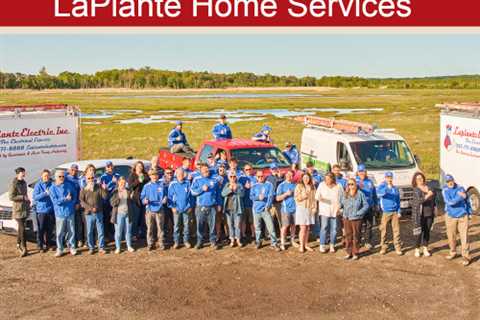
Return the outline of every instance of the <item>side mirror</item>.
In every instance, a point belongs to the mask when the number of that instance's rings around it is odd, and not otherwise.
[[[418,165],[422,164],[421,163],[421,160],[419,156],[415,154],[414,157],[414,158]]]
[[[340,167],[341,171],[350,171],[352,169],[351,164],[348,160],[344,159],[341,159],[339,162]]]

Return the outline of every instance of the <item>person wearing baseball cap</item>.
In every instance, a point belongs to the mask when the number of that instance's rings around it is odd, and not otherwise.
[[[182,130],[183,125],[182,121],[176,121],[175,126],[171,131],[169,134],[168,139],[168,144],[171,153],[188,153],[193,154],[194,152],[187,141],[186,135],[185,134]]]
[[[77,247],[82,247],[86,241],[86,227],[85,220],[83,216],[79,199],[77,197],[77,202],[75,205],[75,230],[76,237]],[[79,169],[78,164],[74,163],[69,167],[68,173],[65,177],[65,181],[71,183],[74,187],[78,195],[80,194],[81,186],[81,179],[79,176]]]
[[[225,115],[226,114],[221,114],[219,118],[219,122],[216,124],[212,130],[212,133],[215,140],[220,140],[231,139],[233,138],[231,129],[230,128],[227,123],[227,119]]]
[[[281,172],[277,163],[271,163],[270,166],[270,175],[266,177],[266,182],[272,183],[273,189],[273,198],[272,205],[269,210],[270,213],[273,219],[275,228],[278,234],[280,234],[282,226],[282,222],[281,209],[282,202],[276,199],[276,192],[280,184],[284,181],[285,177]]]
[[[452,260],[457,257],[456,245],[458,236],[460,237],[463,261],[463,266],[468,266],[471,261],[469,246],[468,232],[469,228],[469,218],[472,213],[466,190],[457,184],[453,176],[449,174],[445,176],[446,185],[442,188],[442,193],[445,203],[445,220],[449,245],[450,249],[450,253],[447,257],[448,260]]]
[[[12,218],[16,221],[18,226],[17,237],[17,249],[20,253],[20,257],[23,257],[27,255],[26,226],[26,220],[29,214],[30,208],[30,201],[28,196],[28,192],[27,184],[25,180],[26,171],[23,167],[19,167],[14,170],[16,175],[11,184],[8,193],[10,202],[12,200]]]
[[[367,201],[369,205],[369,208],[363,218],[363,224],[365,225],[364,242],[365,246],[367,250],[371,250],[373,247],[373,233],[374,219],[376,208],[378,204],[375,185],[373,181],[368,177],[366,167],[364,164],[359,164],[357,168],[356,182],[360,191],[364,194]]]
[[[299,153],[296,146],[290,142],[286,142],[285,147],[285,148],[282,153],[286,158],[290,160],[291,164],[298,166],[300,162],[300,158]]]
[[[111,223],[111,214],[112,208],[110,203],[110,199],[113,192],[117,187],[117,183],[120,176],[119,174],[114,172],[114,165],[112,161],[107,161],[105,165],[105,172],[100,178],[100,183],[102,186],[105,185],[108,192],[108,197],[104,200],[103,213],[105,238],[110,240],[114,240],[114,227]]]
[[[380,240],[381,249],[380,254],[386,254],[388,247],[386,243],[387,229],[389,224],[391,224],[393,233],[393,241],[397,255],[401,256],[403,253],[401,246],[400,229],[400,219],[401,215],[400,210],[400,195],[399,190],[393,183],[393,172],[386,172],[384,182],[379,185],[376,190],[382,212],[381,225],[380,229],[381,231],[381,242]]]
[[[269,143],[273,143],[273,139],[272,141],[270,134],[271,136],[272,128],[270,127],[271,126],[265,125],[261,128],[260,132],[256,133],[252,138],[252,140],[260,142]]]

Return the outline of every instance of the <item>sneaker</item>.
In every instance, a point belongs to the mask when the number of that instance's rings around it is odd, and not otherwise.
[[[445,258],[448,260],[452,260],[456,258],[457,257],[456,253],[451,253]]]
[[[260,243],[256,243],[256,249],[259,250],[262,246],[262,244]]]
[[[395,251],[398,256],[402,256],[404,254],[402,250],[400,249],[399,249]]]
[[[103,255],[107,254],[107,252],[104,248],[100,248],[102,249],[99,249],[99,254]]]
[[[292,240],[291,243],[292,247],[297,248],[299,247],[299,245],[296,241]]]
[[[121,251],[120,249],[116,249],[114,253],[118,255],[119,253],[120,255]]]
[[[185,243],[185,248],[189,249],[192,248],[192,245],[188,242]]]
[[[344,260],[350,260],[352,257],[352,255],[346,255],[344,258]]]
[[[421,253],[419,248],[416,248],[415,251],[414,255],[416,256],[414,257],[420,258],[421,257]]]
[[[130,247],[126,250],[131,253],[135,252],[135,249],[132,247]]]
[[[93,255],[94,254],[94,250],[93,249],[89,249],[88,253],[89,251],[89,255]]]
[[[365,245],[365,249],[368,251],[372,250],[373,249],[373,245],[369,243],[366,243]]]
[[[325,247],[325,245],[320,245],[319,250],[321,253],[326,253],[327,251]]]
[[[423,249],[423,255],[426,257],[430,257],[431,255],[431,254],[428,249],[428,247],[424,246]]]
[[[359,260],[359,256],[355,255],[353,255],[352,260],[357,261],[355,260]]]
[[[285,251],[286,249],[285,244],[281,244],[280,247],[281,251]]]
[[[70,254],[73,256],[76,256],[78,253],[76,249],[71,248],[70,250]]]
[[[179,249],[180,247],[181,246],[177,243],[175,243],[173,247],[173,249]]]
[[[387,250],[385,249],[381,249],[379,253],[381,255],[385,255],[387,252]]]
[[[469,259],[464,258],[462,264],[464,267],[469,266],[471,262],[471,260]]]
[[[336,252],[335,247],[332,243],[330,246],[329,252],[331,253],[335,253]]]
[[[54,256],[58,258],[63,256],[63,252],[62,252],[58,250],[57,250]]]

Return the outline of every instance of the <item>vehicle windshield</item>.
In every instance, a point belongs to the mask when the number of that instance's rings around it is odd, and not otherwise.
[[[406,168],[410,168],[415,166],[414,158],[405,141],[397,140],[386,140],[384,141],[372,141],[356,142],[350,143],[353,153],[358,164],[364,164],[367,169],[385,169]]]
[[[290,162],[282,153],[278,148],[249,148],[247,149],[240,149],[232,150],[231,155],[238,160],[239,168],[243,170],[243,168],[246,164],[250,164],[255,169],[261,169],[268,168],[272,163],[276,163],[280,167],[290,167]]]

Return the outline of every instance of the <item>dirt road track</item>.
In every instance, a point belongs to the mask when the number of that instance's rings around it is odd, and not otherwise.
[[[414,258],[412,249],[402,258],[391,252],[385,256],[374,254],[354,262],[342,260],[344,253],[341,249],[335,254],[322,255],[318,251],[303,255],[292,249],[282,253],[275,253],[267,247],[257,252],[252,245],[242,249],[225,248],[216,252],[206,248],[199,252],[185,249],[148,254],[144,248],[133,254],[89,256],[84,253],[80,256],[55,259],[52,252],[41,254],[34,251],[27,258],[19,259],[14,248],[15,238],[0,235],[0,319],[183,319],[411,319],[480,319],[480,218],[472,221],[471,239],[474,264],[464,269],[460,259],[449,262],[443,258],[447,254],[443,219],[438,219],[434,229],[433,249],[434,255],[430,258]],[[402,230],[406,248],[411,248],[413,239],[407,222],[402,222]]]

